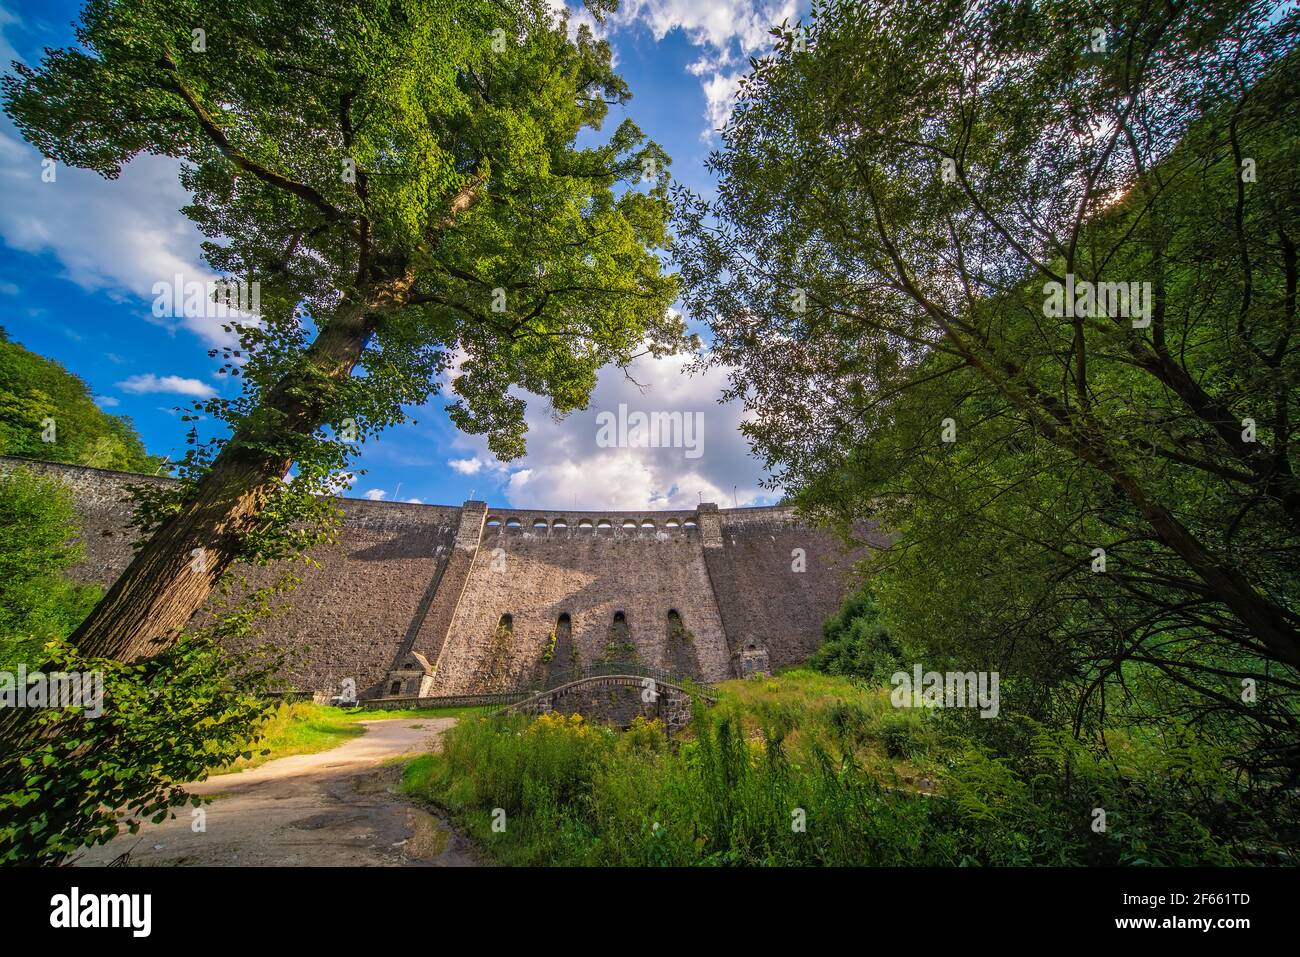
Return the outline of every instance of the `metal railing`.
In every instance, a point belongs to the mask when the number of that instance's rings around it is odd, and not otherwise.
[[[406,708],[475,707],[494,708],[514,704],[533,696],[575,682],[597,677],[617,675],[633,675],[680,687],[692,695],[702,694],[708,697],[704,683],[694,679],[676,675],[637,661],[604,661],[567,669],[549,671],[544,679],[531,681],[528,685],[514,691],[482,694],[468,694],[431,697],[408,696],[373,698],[360,702],[360,706],[369,710],[385,710]]]
[[[364,699],[357,703],[364,710],[387,710],[445,708],[474,708],[493,709],[521,701],[530,696],[532,691],[522,691],[478,694],[470,694],[428,697],[407,696]]]
[[[568,685],[602,677],[647,678],[661,685],[668,685],[683,691],[694,701],[703,701],[710,706],[717,703],[716,697],[694,680],[675,676],[656,668],[638,662],[624,661],[620,662],[600,662],[586,666],[552,673],[523,699],[505,704],[492,714],[500,714],[512,711],[537,699],[546,698],[550,692]]]
[[[614,675],[631,675],[650,678],[657,681],[682,687],[691,692],[703,683],[697,680],[673,674],[637,661],[613,661],[609,662],[599,662],[568,669],[550,671],[544,680],[532,683],[528,690],[533,694],[551,690],[573,682],[595,677]]]

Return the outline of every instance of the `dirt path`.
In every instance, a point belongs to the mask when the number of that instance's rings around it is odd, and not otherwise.
[[[110,843],[86,850],[76,863],[83,866],[103,865],[129,850],[131,866],[403,866],[472,866],[478,863],[467,841],[444,821],[394,794],[401,765],[383,762],[396,756],[437,749],[441,732],[455,723],[453,718],[432,719],[390,719],[362,722],[365,733],[331,750],[314,754],[285,757],[244,772],[215,776],[186,788],[193,794],[214,796],[213,802],[204,805],[206,830],[194,832],[191,808],[176,808],[176,817],[158,825],[145,825],[136,835],[123,834]]]

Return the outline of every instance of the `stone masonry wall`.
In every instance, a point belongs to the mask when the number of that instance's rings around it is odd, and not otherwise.
[[[607,529],[598,528],[599,517],[541,512],[504,512],[499,526],[485,528],[468,585],[457,607],[445,653],[436,666],[435,694],[482,693],[512,689],[541,676],[548,667],[542,658],[561,613],[571,615],[571,642],[578,660],[550,662],[557,671],[604,660],[636,660],[667,672],[672,669],[667,623],[668,611],[676,610],[691,633],[704,680],[715,681],[729,676],[729,653],[704,561],[698,530],[683,524],[694,519],[693,513],[676,513],[677,529],[665,528],[669,513],[620,513]],[[490,643],[503,613],[512,616],[511,652],[505,674],[493,673],[481,650]],[[617,611],[624,612],[633,649],[608,648],[610,626]],[[504,524],[512,517],[520,520],[517,529]]]
[[[690,717],[690,700],[686,695],[665,689],[648,702],[641,685],[619,685],[590,682],[571,689],[562,689],[545,700],[539,712],[567,715],[578,714],[589,720],[595,720],[621,728],[630,727],[637,717],[661,720],[670,731],[678,730]]]
[[[732,675],[732,655],[752,642],[767,647],[775,667],[803,661],[820,642],[822,622],[851,586],[851,555],[828,533],[800,526],[788,508],[726,509],[705,505],[696,511],[581,513],[489,509],[480,501],[453,507],[337,499],[344,515],[338,543],[312,552],[320,568],[297,566],[302,582],[288,597],[289,612],[266,625],[265,635],[288,651],[284,678],[297,690],[332,696],[351,678],[362,696],[378,693],[389,669],[410,650],[422,653],[435,668],[434,695],[512,690],[554,671],[628,656],[671,673],[688,661],[707,682]],[[130,561],[134,537],[126,488],[133,483],[169,483],[173,480],[0,457],[0,473],[19,465],[57,477],[70,487],[87,556],[71,570],[74,578],[108,587]],[[570,615],[574,660],[542,661],[552,630],[563,612]],[[627,647],[608,647],[614,614],[622,611],[627,623]],[[677,611],[691,646],[674,648],[668,614]],[[498,624],[507,613],[513,624],[504,646],[494,643]],[[795,573],[791,567],[793,548],[804,548],[807,570]],[[271,569],[250,569],[248,578],[255,586],[273,578]]]
[[[839,540],[830,533],[799,524],[793,508],[772,507],[720,511],[719,542],[706,550],[719,610],[734,653],[752,643],[767,649],[773,669],[804,662],[821,641],[821,623],[839,607],[845,595],[854,587],[853,563],[863,555],[859,552],[846,552]],[[885,535],[869,530],[864,536],[875,548],[885,545]],[[796,571],[798,550],[802,550],[803,571]]]
[[[414,637],[411,632],[428,585],[436,579],[440,565],[452,555],[461,509],[339,498],[344,515],[338,543],[313,550],[312,555],[321,567],[295,566],[302,583],[287,597],[292,610],[264,626],[265,637],[288,649],[284,678],[295,689],[332,695],[342,693],[344,678],[354,680],[358,694],[377,687],[394,661]],[[0,457],[0,472],[18,465],[62,480],[70,489],[81,526],[86,557],[71,570],[72,578],[108,587],[125,568],[132,557],[133,531],[127,486],[138,483],[165,484],[172,480]],[[244,569],[255,588],[274,579],[275,569],[251,568]]]

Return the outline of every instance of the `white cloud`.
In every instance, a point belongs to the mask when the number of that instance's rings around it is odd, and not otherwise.
[[[11,248],[33,254],[52,254],[59,262],[65,277],[89,292],[102,292],[118,301],[139,305],[141,317],[161,324],[170,331],[184,329],[198,336],[206,346],[233,344],[234,336],[220,328],[225,319],[197,314],[157,320],[151,314],[154,283],[172,282],[177,274],[202,284],[219,278],[201,263],[201,233],[178,211],[192,200],[178,181],[179,160],[143,154],[126,165],[118,179],[109,181],[88,170],[56,165],[54,182],[42,181],[42,154],[23,140],[8,117],[0,118],[0,191],[6,198],[0,206],[0,238]]]
[[[379,501],[385,499],[387,495],[387,493],[384,489],[373,488],[368,490],[363,494],[363,498],[373,501]]]
[[[94,401],[100,406],[106,408],[111,408],[119,406],[120,402],[117,398],[109,396],[95,396]]]
[[[792,0],[776,0],[760,4],[748,0],[626,0],[612,19],[617,23],[640,22],[648,26],[658,41],[675,29],[683,31],[692,44],[722,49],[737,43],[745,52],[757,49],[769,42],[768,29],[786,19],[794,20],[797,3]]]
[[[473,475],[478,473],[482,469],[484,462],[476,456],[471,458],[449,460],[448,464],[457,472],[464,475]]]
[[[748,56],[765,52],[774,45],[769,30],[787,20],[792,24],[798,19],[800,0],[655,0],[626,0],[610,20],[616,26],[645,25],[658,42],[673,31],[681,31],[692,45],[702,50],[704,55],[686,67],[689,74],[700,77],[706,102],[707,127],[701,132],[701,139],[710,140],[729,118],[735,104],[734,97],[744,70],[726,69],[747,60]]]
[[[6,34],[11,27],[15,27],[21,31],[24,27],[23,21],[13,13],[0,6],[0,68],[5,72],[9,72],[11,62],[15,60],[23,61],[20,57]]]
[[[726,124],[735,106],[735,94],[739,87],[742,73],[736,72],[731,74],[715,73],[702,83],[706,104],[707,128],[701,132],[701,139],[708,140]]]
[[[409,498],[403,501],[407,503],[412,504],[424,504],[422,499],[418,498]]]
[[[507,503],[520,508],[610,510],[689,509],[704,501],[728,507],[772,500],[776,494],[759,486],[763,471],[737,428],[745,412],[739,403],[718,404],[717,400],[725,378],[724,369],[693,376],[684,373],[690,357],[672,356],[659,359],[644,355],[628,371],[635,383],[614,367],[601,372],[588,409],[555,423],[542,399],[528,395],[528,454],[524,459],[504,464],[507,471],[502,491]],[[629,411],[698,414],[702,426],[698,457],[690,457],[686,447],[601,447],[597,440],[601,412],[616,414],[620,403]],[[461,436],[457,445],[471,450],[489,472],[501,469],[479,437]]]
[[[170,393],[186,395],[198,398],[207,398],[215,394],[215,389],[197,379],[172,375],[158,376],[152,373],[131,376],[117,384],[118,388],[133,394],[160,393]]]

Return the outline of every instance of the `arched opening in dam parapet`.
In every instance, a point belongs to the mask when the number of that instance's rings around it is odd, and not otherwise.
[[[597,522],[596,531],[598,534],[611,535],[613,534],[614,528],[613,523],[608,519],[602,519]]]
[[[699,680],[702,676],[694,636],[686,627],[684,620],[676,608],[668,610],[666,618],[667,638],[665,645],[665,669],[674,676]]]
[[[501,525],[501,519],[497,516],[489,516],[486,520],[485,524],[487,528],[495,530],[499,529]]]
[[[549,527],[547,522],[545,519],[537,518],[532,524],[532,528],[534,532],[541,532],[543,533],[547,531]]]

